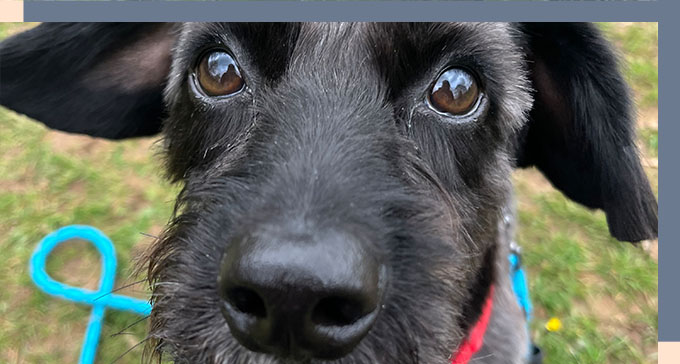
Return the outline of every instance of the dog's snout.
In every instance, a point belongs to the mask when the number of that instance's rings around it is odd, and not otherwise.
[[[240,343],[251,350],[273,354],[283,357],[333,359],[338,358],[350,352],[370,330],[378,315],[385,283],[384,268],[375,257],[367,252],[359,241],[346,234],[332,233],[321,236],[272,234],[237,239],[229,244],[222,261],[219,284],[223,312],[232,334]]]

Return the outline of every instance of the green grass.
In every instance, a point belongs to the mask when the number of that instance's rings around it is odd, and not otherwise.
[[[539,345],[548,353],[545,363],[656,363],[657,301],[657,264],[644,250],[616,241],[609,237],[605,217],[601,212],[593,213],[566,199],[557,191],[534,192],[536,180],[542,179],[535,170],[518,173],[516,184],[520,200],[520,229],[518,239],[524,250],[524,261],[528,267],[532,299],[537,309],[531,327]],[[549,332],[543,327],[550,317],[559,317],[563,322],[563,328],[556,332]]]
[[[603,212],[592,212],[570,201],[549,186],[537,171],[523,171],[516,174],[516,188],[519,197],[520,223],[518,239],[524,250],[524,260],[528,268],[532,298],[536,307],[535,318],[531,325],[533,335],[546,354],[545,363],[656,363],[658,318],[657,307],[658,285],[658,264],[649,253],[628,244],[622,244],[609,237],[606,221]],[[658,158],[658,131],[657,114],[658,92],[658,28],[656,23],[599,23],[600,27],[616,46],[622,58],[621,66],[627,80],[633,90],[639,114],[638,141],[652,186],[658,190],[658,171],[652,162]],[[562,329],[556,332],[548,332],[543,326],[552,317],[559,317],[563,323]]]
[[[43,236],[56,228],[73,223],[87,224],[99,227],[115,242],[119,267],[117,281],[119,286],[129,282],[133,259],[150,240],[139,232],[157,232],[168,220],[177,189],[162,182],[147,141],[131,141],[113,143],[49,132],[38,124],[2,108],[0,112],[0,155],[4,156],[0,169],[0,239],[0,286],[0,362],[17,363],[64,363],[76,361],[90,308],[52,298],[35,289],[28,275],[28,261],[34,247]],[[73,243],[54,252],[48,263],[48,272],[58,279],[74,285],[95,288],[98,280],[98,253],[87,245]],[[110,311],[106,316],[98,359],[98,363],[109,363],[143,338],[146,327],[144,323],[129,329],[130,335],[110,336],[139,319],[137,315]],[[122,292],[146,298],[148,294],[142,284]],[[130,363],[139,362],[139,352],[134,352],[117,362]]]
[[[638,104],[640,108],[656,107],[658,103],[658,27],[657,23],[599,23],[600,27],[616,45],[623,57],[622,67],[629,83],[632,87],[638,100]]]
[[[109,142],[48,131],[37,123],[4,109],[0,109],[0,156],[0,252],[0,363],[72,363],[76,361],[90,308],[50,297],[35,288],[28,275],[28,261],[34,247],[43,236],[56,228],[73,223],[94,225],[103,230],[116,244],[119,264],[117,281],[119,286],[131,282],[129,276],[133,259],[152,241],[139,232],[158,233],[169,217],[177,188],[162,181],[149,140]],[[657,263],[646,251],[609,238],[604,214],[593,212],[567,200],[550,186],[536,171],[520,171],[515,176],[521,224],[518,239],[523,248],[535,309],[532,333],[546,354],[546,364],[579,363],[656,363],[657,301]],[[602,28],[619,47],[626,60],[626,76],[633,87],[643,115],[653,115],[640,126],[639,141],[646,160],[658,157],[658,136],[655,117],[657,91],[656,24],[601,24]],[[54,252],[48,263],[48,271],[57,279],[79,286],[95,287],[98,279],[97,252],[86,244],[75,242]],[[108,310],[96,363],[110,363],[144,338],[145,323],[134,326],[128,335],[113,335],[139,319],[136,315]],[[558,332],[548,332],[543,326],[550,317],[559,317],[564,325]],[[0,39],[27,26],[20,24],[0,24]],[[137,363],[142,355],[138,347],[116,363]],[[125,294],[147,297],[146,287],[140,285],[124,290]],[[648,170],[655,190],[657,170],[651,166]]]

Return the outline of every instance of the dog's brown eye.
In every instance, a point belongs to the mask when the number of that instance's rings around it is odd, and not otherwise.
[[[459,68],[451,68],[442,74],[437,80],[430,91],[429,96],[429,103],[438,112],[454,115],[464,115],[470,112],[477,103],[480,95],[479,89],[474,77],[468,72]]]
[[[203,91],[210,96],[222,96],[234,94],[243,88],[244,82],[240,71],[236,62],[229,53],[222,51],[214,51],[204,55],[199,64],[196,71],[196,76]]]

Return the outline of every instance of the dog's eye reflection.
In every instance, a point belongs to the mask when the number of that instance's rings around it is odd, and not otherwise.
[[[244,83],[241,73],[236,62],[230,54],[224,51],[217,50],[206,53],[202,58],[196,69],[196,76],[201,88],[206,95],[211,96],[225,96],[234,94],[243,89]]]
[[[429,92],[428,98],[430,106],[437,111],[441,113],[453,115],[465,115],[471,112],[476,105],[480,96],[480,92],[474,77],[468,72],[459,68],[451,68],[440,75]]]

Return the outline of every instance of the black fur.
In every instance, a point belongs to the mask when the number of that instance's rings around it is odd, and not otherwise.
[[[162,128],[168,176],[184,185],[174,219],[150,253],[148,270],[154,291],[150,335],[155,353],[164,353],[179,363],[287,363],[285,359],[248,351],[232,338],[220,312],[216,283],[220,260],[229,239],[257,226],[297,224],[311,230],[340,229],[360,235],[368,251],[387,265],[389,274],[384,306],[374,327],[351,354],[333,363],[446,363],[477,318],[491,283],[496,287],[494,311],[484,347],[474,363],[521,363],[527,345],[522,318],[507,278],[508,227],[501,222],[512,203],[510,174],[513,167],[536,165],[566,195],[588,207],[604,209],[613,235],[620,240],[636,241],[657,236],[657,206],[640,165],[634,143],[631,99],[608,44],[591,24],[311,24],[79,24],[73,25],[45,24],[0,43],[1,103],[35,118],[54,128],[112,138],[150,135]],[[476,113],[457,121],[432,111],[424,100],[428,88],[440,73],[452,64],[473,71],[485,95]],[[216,46],[228,48],[240,65],[247,86],[243,93],[217,101],[194,93],[192,71],[202,50]],[[137,67],[149,46],[158,68]],[[149,70],[166,72],[166,79]],[[310,358],[307,363],[325,362]]]
[[[2,83],[0,98],[2,104],[43,122],[49,127],[62,130],[115,139],[156,134],[160,131],[163,116],[162,97],[163,84],[170,67],[170,47],[174,37],[167,33],[168,25],[127,23],[121,24],[47,23],[17,35],[2,42],[2,60],[0,64],[0,75]],[[144,46],[135,48],[136,43]]]
[[[638,241],[658,234],[657,205],[639,161],[638,152],[634,142],[634,118],[628,89],[618,70],[615,56],[607,43],[593,25],[542,23],[525,23],[520,28],[526,36],[524,40],[533,77],[533,86],[536,91],[536,100],[528,123],[524,128],[518,150],[518,165],[522,167],[535,165],[559,188],[569,197],[591,208],[602,208],[606,214],[611,234],[619,240]]]

